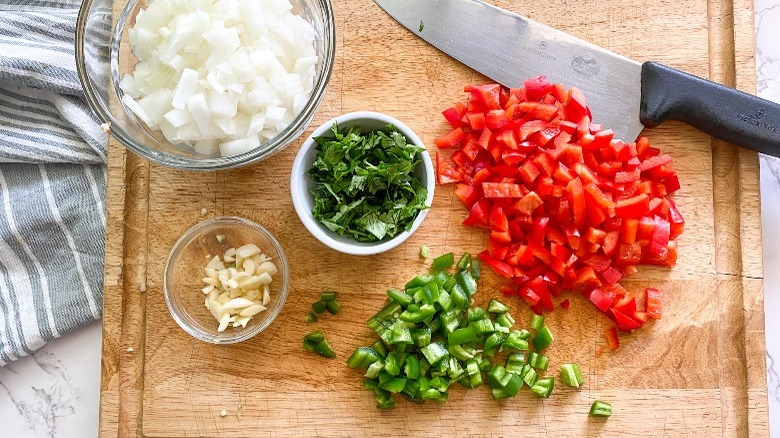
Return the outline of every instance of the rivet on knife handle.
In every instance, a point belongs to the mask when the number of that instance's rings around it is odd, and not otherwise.
[[[780,157],[780,105],[734,89],[694,76],[655,62],[645,62],[642,66],[641,85],[640,122],[650,128],[658,125],[665,120],[675,120],[684,122],[700,130],[724,141],[770,155]]]

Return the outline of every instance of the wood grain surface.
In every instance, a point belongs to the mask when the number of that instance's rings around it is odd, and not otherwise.
[[[540,401],[525,391],[512,400],[495,403],[486,389],[470,391],[455,387],[446,405],[413,405],[400,400],[393,411],[376,411],[372,394],[362,389],[361,374],[343,365],[351,350],[375,338],[363,322],[383,305],[386,288],[397,286],[429,266],[417,256],[421,244],[428,245],[433,253],[477,251],[487,243],[484,233],[460,225],[465,213],[449,187],[438,187],[430,214],[415,235],[402,246],[379,256],[355,257],[336,253],[316,241],[297,219],[289,195],[289,170],[302,138],[269,160],[237,170],[194,174],[150,164],[112,141],[109,154],[106,265],[100,425],[100,437],[421,436],[768,436],[758,162],[756,154],[715,140],[682,124],[668,123],[644,134],[673,158],[684,186],[675,197],[687,224],[680,243],[679,264],[672,270],[646,267],[623,284],[634,293],[651,284],[663,289],[665,300],[664,318],[622,338],[620,349],[595,357],[609,322],[580,296],[570,295],[571,310],[554,312],[547,318],[557,340],[549,350],[551,371],[564,362],[578,361],[587,379],[582,390],[557,388],[551,399]],[[196,341],[179,328],[169,314],[162,293],[162,269],[170,248],[181,233],[204,218],[220,215],[240,215],[264,225],[282,242],[291,265],[291,288],[284,310],[265,332],[239,345],[218,347]],[[752,0],[621,0],[520,2],[497,0],[491,2],[638,60],[652,59],[749,92],[755,92]],[[370,0],[334,0],[337,31],[337,57],[327,96],[306,135],[327,119],[354,110],[377,110],[398,118],[415,130],[433,153],[433,138],[447,131],[439,111],[463,98],[462,85],[486,79],[431,47],[395,23]],[[309,305],[325,289],[338,290],[343,312],[313,325],[303,323]],[[316,328],[325,331],[338,356],[330,361],[302,352],[302,335]],[[588,418],[587,411],[595,398],[613,403],[614,415],[606,421]],[[497,293],[498,278],[487,272],[480,283],[479,304]],[[512,313],[521,324],[530,320],[530,312],[519,299],[511,299]]]

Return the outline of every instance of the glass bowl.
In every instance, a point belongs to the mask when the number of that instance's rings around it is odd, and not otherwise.
[[[237,217],[217,217],[200,222],[185,232],[174,245],[170,253],[164,269],[163,289],[167,305],[173,318],[182,329],[199,340],[215,344],[230,344],[240,342],[255,336],[269,326],[281,311],[287,297],[289,285],[289,266],[284,252],[278,241],[263,227],[249,220]],[[201,280],[204,276],[204,269],[210,259],[217,255],[221,258],[228,248],[241,246],[253,242],[276,264],[278,271],[269,285],[271,300],[265,310],[252,317],[244,328],[230,326],[221,333],[217,331],[218,322],[204,305],[205,294],[200,290],[207,285]],[[224,236],[222,243],[217,240],[218,234]]]
[[[237,167],[266,158],[279,151],[299,137],[309,125],[322,100],[331,74],[335,53],[335,29],[333,11],[329,0],[291,0],[293,12],[300,15],[312,24],[316,31],[315,50],[319,58],[315,68],[316,72],[313,89],[306,105],[290,125],[275,137],[266,141],[253,150],[240,154],[226,157],[198,154],[190,145],[174,144],[165,139],[161,132],[151,130],[121,103],[122,91],[118,86],[123,73],[132,71],[136,59],[129,49],[128,32],[139,10],[152,0],[129,0],[118,16],[112,17],[112,0],[84,0],[79,11],[76,30],[76,61],[78,74],[89,106],[101,122],[107,124],[114,138],[134,153],[161,164],[185,170],[213,170]]]

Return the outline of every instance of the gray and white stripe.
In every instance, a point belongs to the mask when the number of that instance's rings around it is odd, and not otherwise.
[[[0,0],[0,366],[36,350],[52,339],[101,317],[105,216],[105,164],[107,157],[107,138],[82,98],[83,93],[75,70],[74,39],[76,19],[80,0]]]

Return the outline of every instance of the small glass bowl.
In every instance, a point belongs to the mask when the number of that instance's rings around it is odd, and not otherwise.
[[[247,219],[226,216],[209,219],[197,224],[185,232],[174,245],[167,260],[164,272],[163,288],[166,302],[172,316],[179,326],[192,336],[202,341],[217,344],[230,344],[240,342],[255,336],[269,326],[281,311],[287,297],[289,285],[289,266],[284,252],[278,241],[263,227]],[[200,289],[206,286],[202,281],[205,265],[216,255],[222,256],[228,248],[241,246],[253,242],[276,264],[278,271],[269,285],[271,300],[266,310],[253,316],[245,328],[228,326],[226,330],[221,333],[217,331],[218,323],[204,304],[205,296]],[[217,235],[225,236],[222,242],[217,241]]]
[[[121,12],[112,18],[112,7],[115,0],[84,0],[79,11],[75,35],[76,66],[88,105],[102,123],[107,124],[112,136],[131,151],[154,162],[184,170],[217,170],[237,167],[267,158],[296,140],[307,128],[324,97],[331,73],[335,56],[335,22],[330,0],[291,0],[293,13],[298,14],[312,24],[318,34],[314,44],[318,58],[313,89],[305,106],[288,127],[253,150],[241,154],[223,157],[199,154],[191,146],[170,143],[160,132],[151,130],[120,102],[123,92],[118,85],[122,75],[133,70],[136,59],[129,49],[128,32],[139,10],[152,0],[128,0]]]

